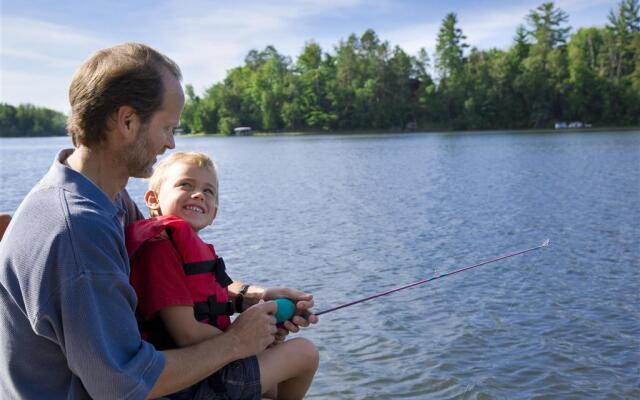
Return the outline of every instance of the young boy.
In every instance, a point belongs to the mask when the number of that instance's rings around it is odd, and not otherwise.
[[[137,316],[143,337],[161,350],[192,345],[224,332],[230,325],[229,315],[242,311],[252,304],[285,296],[296,302],[297,314],[309,314],[308,309],[313,305],[312,296],[296,290],[285,288],[264,289],[232,282],[226,274],[224,263],[215,253],[213,245],[203,243],[196,233],[214,222],[218,208],[218,181],[215,166],[209,157],[202,153],[192,152],[176,152],[160,162],[151,178],[145,200],[153,218],[128,225],[126,234],[127,248],[131,262],[131,282],[138,296]],[[285,323],[286,330],[281,328],[274,332],[274,343],[255,356],[232,362],[202,382],[170,397],[174,399],[196,398],[259,399],[263,396],[286,399],[302,398],[310,385],[318,365],[318,351],[310,341],[300,338],[284,341],[288,331],[297,331],[299,326],[308,326],[308,322],[299,315]],[[317,323],[317,316],[307,315],[310,322]]]

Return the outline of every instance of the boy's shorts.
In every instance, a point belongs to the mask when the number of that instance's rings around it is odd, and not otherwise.
[[[261,399],[261,395],[260,372],[257,357],[253,356],[248,358],[237,360],[227,365],[206,379],[184,390],[166,397],[172,400],[218,400]]]

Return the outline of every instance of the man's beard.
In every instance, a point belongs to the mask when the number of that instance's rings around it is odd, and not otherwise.
[[[149,138],[148,126],[143,126],[138,133],[135,141],[123,156],[122,160],[126,166],[130,177],[143,178],[147,178],[151,176],[153,172],[153,165],[154,165],[157,153],[153,149],[153,147]]]

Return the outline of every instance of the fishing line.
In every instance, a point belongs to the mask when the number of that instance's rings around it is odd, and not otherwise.
[[[364,302],[380,297],[388,295],[399,291],[423,284],[442,278],[475,268],[502,260],[517,256],[549,246],[550,241],[547,239],[540,245],[527,249],[500,256],[495,258],[472,265],[438,275],[402,286],[379,293],[325,310],[312,313],[317,316],[355,305]]]

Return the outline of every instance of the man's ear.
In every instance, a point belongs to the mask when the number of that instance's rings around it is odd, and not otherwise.
[[[128,106],[120,106],[114,114],[116,127],[121,136],[128,141],[132,141],[136,139],[138,132],[141,126],[140,120],[138,115],[132,107]]]
[[[150,211],[155,212],[155,215],[162,215],[158,196],[156,192],[152,190],[148,190],[145,194],[144,198],[146,204]]]

